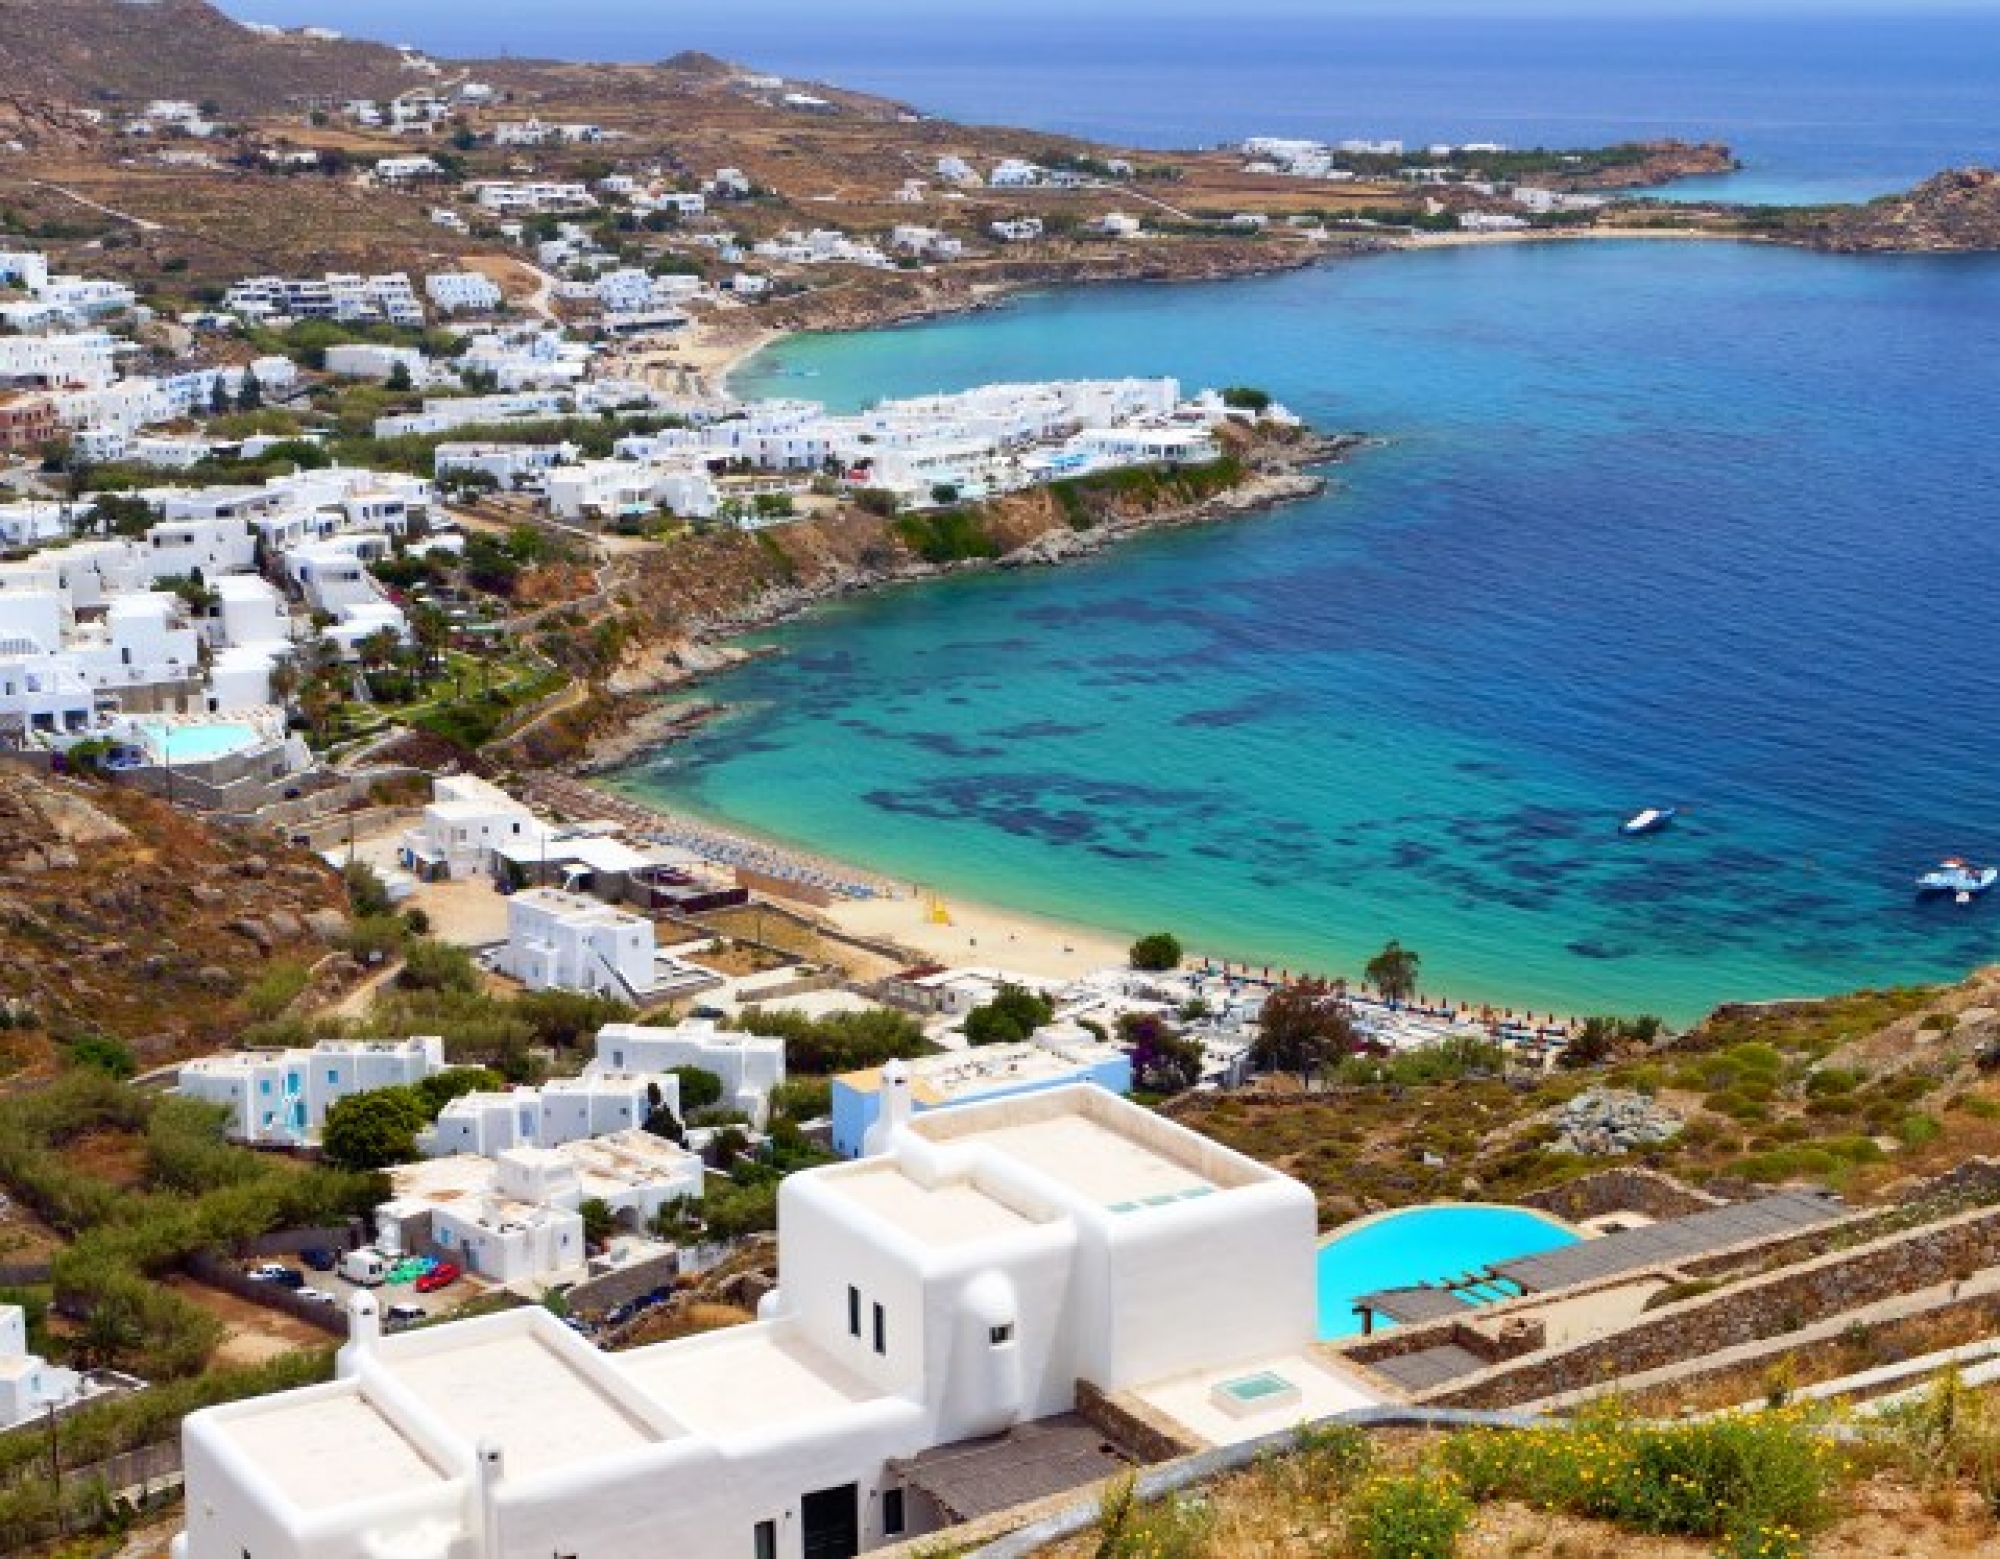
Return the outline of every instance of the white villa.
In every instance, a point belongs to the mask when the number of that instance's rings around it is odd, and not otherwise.
[[[350,1095],[387,1087],[409,1085],[446,1068],[443,1040],[435,1035],[401,1040],[322,1040],[312,1048],[228,1053],[198,1058],[181,1065],[177,1082],[178,1093],[230,1109],[229,1135],[250,1144],[299,1147],[315,1140],[333,1104]]]
[[[543,1282],[585,1266],[586,1250],[580,1209],[585,1200],[603,1200],[619,1226],[631,1233],[645,1229],[657,1212],[676,1199],[701,1197],[705,1172],[701,1157],[640,1129],[551,1147],[523,1146],[506,1149],[492,1158],[460,1153],[391,1170],[392,1198],[376,1210],[378,1246],[387,1252],[438,1255],[497,1283]]]
[[[770,1091],[785,1081],[785,1056],[783,1039],[718,1029],[713,1020],[689,1018],[670,1028],[624,1023],[605,1024],[596,1037],[596,1066],[615,1070],[629,1069],[643,1073],[662,1073],[681,1066],[697,1067],[718,1077],[723,1085],[722,1106],[740,1110],[761,1127],[767,1116]]]
[[[498,953],[498,969],[533,990],[556,988],[593,992],[624,1000],[647,996],[656,986],[656,937],[652,921],[594,899],[549,888],[534,888],[515,893],[508,900],[508,940]]]
[[[1075,1087],[911,1117],[903,1096],[880,1157],[794,1174],[780,1189],[780,1288],[764,1299],[757,1323],[614,1354],[600,1353],[539,1307],[383,1337],[375,1298],[358,1295],[334,1382],[197,1412],[184,1422],[187,1528],[173,1546],[178,1559],[343,1559],[370,1552],[428,1559],[638,1559],[670,1549],[678,1559],[839,1559],[941,1528],[945,1509],[928,1491],[926,1453],[1073,1411],[1085,1384],[1147,1420],[1168,1420],[1195,1443],[1232,1443],[1369,1403],[1361,1385],[1314,1354],[1316,1212],[1301,1184],[1094,1087]]]

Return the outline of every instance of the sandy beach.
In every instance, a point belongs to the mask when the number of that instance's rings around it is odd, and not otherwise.
[[[1052,979],[1070,979],[1109,965],[1124,965],[1131,942],[1106,932],[1069,927],[1033,916],[946,896],[939,899],[914,894],[904,898],[847,901],[818,913],[849,934],[889,940],[939,963],[986,966]],[[946,919],[942,924],[933,916],[940,902]]]

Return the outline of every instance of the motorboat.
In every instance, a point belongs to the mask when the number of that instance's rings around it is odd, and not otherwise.
[[[1919,876],[1915,884],[1920,895],[1952,894],[1959,903],[1969,902],[1972,897],[1987,892],[2000,878],[2000,868],[1974,866],[1959,857],[1945,858],[1937,867]]]
[[[1646,808],[1620,824],[1620,833],[1627,836],[1637,836],[1658,832],[1672,822],[1679,809],[1672,807]]]

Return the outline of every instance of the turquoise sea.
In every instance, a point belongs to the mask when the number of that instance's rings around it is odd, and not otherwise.
[[[1330,495],[1262,518],[1137,541],[1075,568],[957,579],[842,604],[768,636],[786,652],[712,684],[734,716],[627,777],[639,789],[966,895],[1124,931],[1173,926],[1198,951],[1350,973],[1391,935],[1422,953],[1426,985],[1463,998],[1692,1017],[1710,1003],[1955,975],[1995,953],[2000,904],[1917,904],[1910,878],[1945,852],[2000,857],[2000,637],[1991,623],[2000,564],[2000,259],[1847,259],[1728,244],[1632,241],[1389,254],[1246,283],[1088,290],[1035,297],[993,314],[862,336],[792,340],[753,365],[738,387],[840,403],[1009,378],[1138,372],[1267,385],[1318,426],[1369,430],[1388,441],[1342,467]],[[1623,841],[1615,823],[1638,806],[1671,802],[1687,813],[1663,835]]]

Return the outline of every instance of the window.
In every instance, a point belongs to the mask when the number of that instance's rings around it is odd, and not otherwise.
[[[897,1488],[884,1490],[882,1498],[882,1527],[884,1536],[897,1536],[905,1531],[904,1490]]]
[[[886,1318],[883,1306],[878,1303],[873,1306],[873,1348],[876,1354],[886,1355]]]
[[[989,1346],[1000,1347],[1011,1343],[1013,1339],[1014,1329],[1011,1323],[989,1328]]]
[[[777,1559],[777,1534],[775,1521],[766,1520],[757,1522],[753,1530],[753,1559]]]
[[[848,1292],[848,1328],[851,1336],[859,1338],[861,1334],[861,1297],[857,1288],[849,1285]]]

